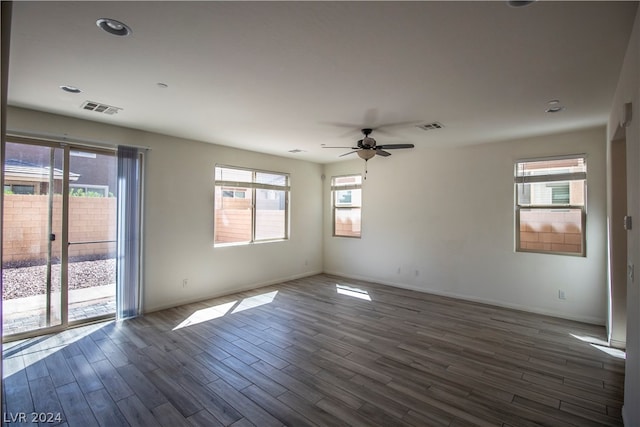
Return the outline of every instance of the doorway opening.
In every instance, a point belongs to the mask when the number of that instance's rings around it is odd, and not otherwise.
[[[609,344],[613,347],[622,349],[626,348],[627,300],[627,232],[625,228],[624,219],[627,214],[627,180],[626,157],[626,138],[618,131],[617,138],[610,143],[610,185],[609,230],[609,290],[608,300],[609,304],[608,325]]]

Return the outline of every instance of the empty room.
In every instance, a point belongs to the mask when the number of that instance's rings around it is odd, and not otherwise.
[[[640,426],[640,291],[635,266],[640,264],[640,12],[637,1],[228,1],[26,1],[2,2],[1,230],[2,284],[2,425],[117,426],[580,426]]]

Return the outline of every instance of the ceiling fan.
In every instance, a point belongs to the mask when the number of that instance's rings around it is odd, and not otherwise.
[[[346,156],[350,154],[357,153],[360,158],[367,161],[377,155],[387,157],[392,154],[385,150],[394,149],[401,149],[414,148],[414,144],[393,144],[377,145],[376,140],[369,136],[374,130],[370,128],[360,129],[364,136],[364,137],[357,142],[357,146],[353,147],[322,147],[325,148],[349,148],[356,151],[347,152],[339,156],[340,157]]]

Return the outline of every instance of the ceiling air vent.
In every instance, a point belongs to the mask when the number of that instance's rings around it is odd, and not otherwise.
[[[437,122],[433,122],[431,123],[417,125],[417,127],[423,130],[427,131],[441,129],[444,127],[441,123]]]
[[[106,114],[111,115],[118,113],[122,108],[112,106],[96,102],[91,101],[87,101],[82,104],[81,108],[85,110],[93,111],[98,113],[102,113]]]

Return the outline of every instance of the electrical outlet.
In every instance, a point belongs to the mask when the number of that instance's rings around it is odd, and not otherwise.
[[[559,289],[558,292],[558,298],[565,301],[566,297],[564,290]]]
[[[420,273],[419,270],[415,270],[415,276],[418,277]]]
[[[182,287],[185,288],[188,286],[188,279],[183,279],[182,283]]]
[[[397,272],[397,274],[401,274],[401,269],[402,268],[398,267]]]

